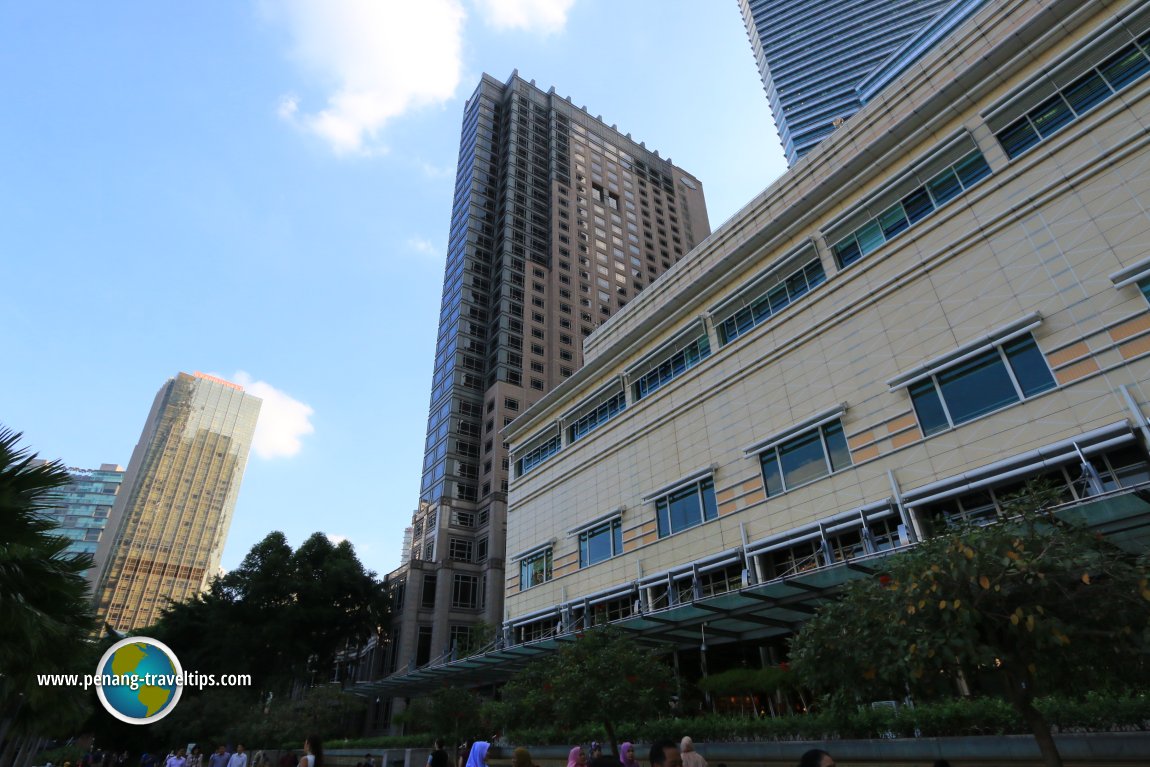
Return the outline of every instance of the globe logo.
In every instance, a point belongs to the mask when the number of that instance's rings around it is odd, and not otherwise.
[[[177,658],[170,648],[157,640],[137,635],[121,640],[108,649],[99,662],[96,673],[97,694],[106,711],[121,721],[132,724],[148,724],[160,720],[173,710],[183,691],[183,671]]]

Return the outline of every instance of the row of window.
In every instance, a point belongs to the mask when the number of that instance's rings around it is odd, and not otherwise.
[[[990,175],[990,169],[981,153],[975,150],[930,178],[927,182],[916,188],[892,206],[870,220],[833,245],[832,251],[840,268],[849,266],[924,219],[939,208]]]
[[[928,436],[1049,390],[1056,385],[1045,359],[1029,332],[969,358],[941,367],[908,387],[923,434]],[[760,451],[759,459],[767,497],[774,497],[852,466],[852,460],[841,419],[835,419],[793,435]],[[655,500],[658,537],[663,538],[718,518],[713,478],[709,476],[682,488],[673,490]],[[617,518],[580,535],[580,567],[586,567],[622,552],[621,523]],[[551,579],[551,549],[521,561],[520,590]]]
[[[774,286],[764,294],[716,326],[721,345],[729,343],[760,324],[808,292],[826,281],[826,275],[820,260],[816,258]]]
[[[1150,31],[1110,56],[1000,131],[996,135],[1007,155],[1013,159],[1062,129],[1092,109],[1108,100],[1121,90],[1150,73]]]
[[[569,441],[575,442],[625,410],[626,406],[626,399],[625,392],[621,391],[599,405],[592,411],[575,420],[569,428]]]
[[[516,475],[521,477],[557,453],[561,447],[561,437],[556,435],[520,457],[516,462]]]
[[[710,345],[706,333],[677,350],[632,384],[634,397],[636,401],[653,393],[663,386],[692,368],[710,355]]]

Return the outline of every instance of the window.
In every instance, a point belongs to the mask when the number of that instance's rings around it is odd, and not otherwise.
[[[659,388],[693,367],[710,355],[710,348],[707,336],[703,335],[677,351],[643,375],[633,384],[634,398],[638,400],[654,392]]]
[[[1043,355],[1031,335],[1027,333],[1019,338],[1006,342],[972,358],[935,372],[909,386],[909,392],[924,435],[935,434],[1051,389],[1056,385]]]
[[[434,541],[427,541],[424,546],[424,554],[423,559],[426,561],[434,561]]]
[[[453,525],[466,528],[471,528],[475,527],[475,516],[474,512],[456,509],[453,509],[451,513],[451,521]]]
[[[782,280],[765,293],[720,323],[717,327],[721,344],[726,344],[755,327],[811,290],[827,280],[820,260],[815,259]]]
[[[580,552],[580,567],[587,567],[623,553],[622,540],[621,519],[616,518],[610,521],[593,528],[580,534],[579,538]]]
[[[1137,81],[1150,72],[1150,61],[1143,49],[1150,49],[1150,34],[1145,34],[1136,44],[1132,42],[1049,97],[998,132],[996,136],[1009,157],[1013,159],[1062,129],[1127,86]]]
[[[471,562],[473,557],[473,542],[467,539],[449,538],[449,559],[466,562]]]
[[[474,562],[479,563],[487,562],[488,554],[488,546],[489,540],[487,536],[485,536],[476,541]]]
[[[461,609],[475,609],[478,601],[478,576],[464,573],[457,573],[453,575],[452,594],[452,608]]]
[[[561,444],[561,436],[557,435],[550,439],[525,454],[516,461],[516,476],[520,477],[527,473],[559,451]]]
[[[422,587],[421,602],[421,607],[426,608],[434,608],[435,604],[435,594],[437,586],[437,575],[430,573],[424,575]]]
[[[917,223],[942,206],[990,175],[990,169],[981,153],[975,150],[935,175],[891,206],[836,243],[832,249],[839,267],[844,268],[856,262]]]
[[[1146,299],[1150,302],[1150,278],[1146,278],[1138,282],[1138,286]]]
[[[717,509],[712,478],[708,477],[698,482],[693,483],[687,487],[675,490],[656,500],[656,507],[658,527],[658,534],[660,538],[685,530],[717,517]]]
[[[520,582],[519,587],[521,591],[551,580],[552,576],[552,549],[548,547],[543,551],[524,558],[520,560]]]
[[[841,421],[836,421],[814,428],[769,448],[759,455],[768,497],[780,494],[850,466],[851,459]]]
[[[517,412],[520,407],[519,401],[511,398],[505,398],[505,408],[510,411]]]
[[[626,408],[625,393],[620,391],[588,413],[577,419],[569,428],[569,440],[574,442],[585,436],[596,428],[620,413]]]

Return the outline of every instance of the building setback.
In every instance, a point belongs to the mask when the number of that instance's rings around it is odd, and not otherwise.
[[[788,164],[794,164],[894,78],[985,0],[738,0]]]
[[[426,665],[479,638],[471,632],[480,621],[494,627],[501,622],[506,557],[504,540],[508,457],[498,431],[582,365],[582,339],[631,300],[710,232],[701,183],[695,177],[550,91],[544,92],[514,73],[505,84],[485,74],[465,107],[433,377],[420,502],[414,515],[410,562],[388,577],[397,601],[395,629],[382,673]]]
[[[95,554],[124,476],[124,468],[116,464],[102,464],[98,469],[67,468],[71,480],[68,485],[54,492],[55,505],[45,513],[61,527],[55,533],[71,540],[65,554]]]
[[[203,590],[218,570],[261,405],[260,399],[244,392],[242,386],[200,373],[181,373],[166,382],[157,395],[133,454],[96,556],[94,591],[98,618],[121,632],[153,624],[168,600],[185,601]]]
[[[1129,515],[1108,529],[1146,529],[1150,428],[1150,214],[1150,2],[1071,0],[987,2],[845,125],[586,341],[584,366],[505,429],[513,465],[508,514],[509,569],[501,646],[484,659],[437,670],[434,684],[460,684],[480,666],[490,680],[504,664],[556,646],[555,638],[606,623],[620,623],[634,638],[661,639],[690,652],[726,646],[730,665],[783,656],[784,641],[826,590],[852,574],[874,572],[873,561],[956,521],[991,522],[1027,478],[1046,477],[1091,525]],[[555,440],[543,459],[524,460]]]

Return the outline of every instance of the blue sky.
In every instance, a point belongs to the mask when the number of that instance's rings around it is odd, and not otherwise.
[[[398,565],[402,535],[416,502],[462,105],[484,71],[505,80],[515,68],[654,148],[703,180],[713,229],[747,203],[786,168],[736,1],[706,3],[683,0],[219,0],[199,3],[0,2],[0,281],[7,370],[0,377],[0,423],[20,431],[39,454],[82,468],[128,460],[156,391],[175,372],[201,370],[243,382],[267,399],[222,564],[231,569],[268,530],[282,529],[294,546],[316,530],[352,540],[365,564],[382,574]]]

